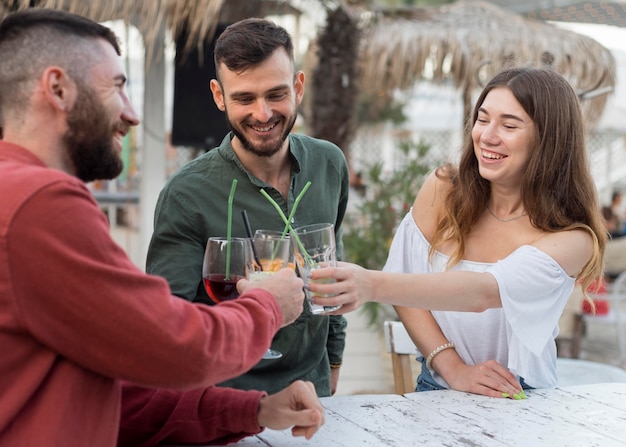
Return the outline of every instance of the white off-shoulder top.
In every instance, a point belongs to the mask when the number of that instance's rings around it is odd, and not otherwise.
[[[499,286],[502,307],[480,312],[431,311],[434,317],[448,340],[456,345],[455,349],[465,363],[471,365],[494,359],[533,388],[553,387],[557,385],[556,366],[556,345],[554,340],[558,333],[558,321],[575,284],[574,278],[570,277],[552,257],[532,246],[523,245],[497,263],[486,263],[463,260],[454,266],[452,270],[487,272],[494,276]],[[430,244],[416,224],[410,210],[401,223],[393,239],[384,271],[412,273],[429,273],[445,271],[449,257],[437,251],[429,263],[428,254]],[[435,380],[448,389],[448,384],[435,371],[431,371]]]

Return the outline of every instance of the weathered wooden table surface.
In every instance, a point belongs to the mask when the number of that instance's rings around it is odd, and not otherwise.
[[[310,441],[292,437],[289,430],[282,431],[266,430],[260,434],[229,445],[239,447],[344,446],[348,447],[411,446],[514,446],[527,447],[540,446],[559,447],[564,446],[605,447],[626,445],[626,382],[561,387],[556,389],[528,391],[526,400],[495,399],[456,391],[441,391],[392,395],[366,395],[338,396],[322,399],[326,412],[326,423]]]

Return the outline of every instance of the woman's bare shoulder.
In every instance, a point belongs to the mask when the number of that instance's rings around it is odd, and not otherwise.
[[[414,219],[418,225],[437,221],[443,209],[445,198],[450,188],[450,182],[444,177],[436,174],[441,170],[435,170],[430,173],[425,180],[416,197],[413,204],[412,214]]]
[[[594,247],[592,236],[586,231],[582,229],[574,229],[555,232],[547,233],[535,241],[532,245],[554,258],[570,276],[574,276],[581,270],[591,257],[593,253]]]

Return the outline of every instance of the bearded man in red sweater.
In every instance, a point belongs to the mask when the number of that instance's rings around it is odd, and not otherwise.
[[[260,431],[265,426],[278,429],[292,427],[293,434],[310,438],[324,421],[323,410],[311,383],[298,382],[271,396],[263,392],[213,388],[214,384],[243,373],[259,361],[278,329],[294,321],[303,307],[302,281],[288,268],[256,286],[243,279],[239,284],[240,299],[211,307],[171,297],[166,280],[140,272],[110,237],[107,221],[84,182],[113,178],[121,172],[122,138],[140,122],[125,93],[125,78],[116,36],[109,29],[83,17],[55,10],[32,9],[7,16],[0,24],[0,251],[0,446],[144,446],[162,443],[226,443]]]

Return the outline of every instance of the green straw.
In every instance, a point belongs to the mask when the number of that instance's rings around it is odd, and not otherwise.
[[[303,188],[299,194],[296,198],[291,212],[288,218],[288,223],[292,222],[293,217],[301,199],[305,193],[309,188],[311,185],[311,181],[308,181]],[[290,227],[290,223],[289,225],[287,225],[283,231],[282,236],[280,236],[284,238]]]
[[[225,279],[228,280],[230,279],[230,268],[231,246],[232,220],[232,207],[234,196],[235,191],[237,184],[237,179],[233,179],[229,196],[228,201],[228,208],[227,231],[227,239],[226,266]]]
[[[288,218],[288,223],[292,222],[293,217],[298,206],[303,196],[311,185],[311,181],[308,181],[303,188],[296,198],[293,205],[292,210]],[[286,235],[290,228],[290,224],[286,225],[281,235],[281,239],[284,239]],[[273,254],[273,259],[276,255],[279,247],[277,246]],[[265,196],[268,197],[270,196]]]
[[[264,189],[259,190],[274,207],[285,224],[286,226],[285,234],[288,229],[291,232],[302,253],[308,262],[307,264],[311,262],[311,258],[301,242],[295,231],[292,227],[289,219],[285,215],[280,207],[271,197]],[[297,203],[301,197],[303,192],[301,192],[296,200]],[[296,204],[294,201],[294,210]],[[293,209],[291,214],[293,216]],[[303,191],[305,191],[304,187]]]

